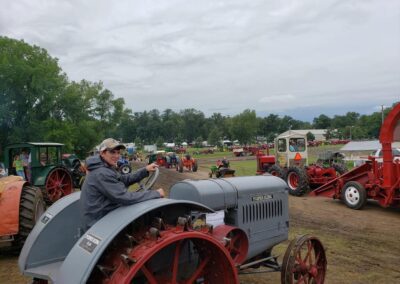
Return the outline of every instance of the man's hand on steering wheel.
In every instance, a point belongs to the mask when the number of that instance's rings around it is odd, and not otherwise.
[[[149,176],[144,180],[143,180],[139,183],[140,185],[140,187],[138,191],[144,190],[145,191],[150,190],[152,186],[153,186],[159,175],[159,168],[158,164],[154,163],[153,163],[146,166],[146,170],[149,172]],[[160,188],[156,190],[160,195],[161,199],[165,197],[165,193],[163,189],[161,188]]]
[[[155,191],[158,191],[162,199],[163,198],[165,197],[165,193],[163,189],[161,188],[160,188]]]
[[[159,165],[155,163],[151,163],[153,164],[150,164],[146,166],[146,170],[149,172],[153,172],[157,170],[155,169],[159,167]]]

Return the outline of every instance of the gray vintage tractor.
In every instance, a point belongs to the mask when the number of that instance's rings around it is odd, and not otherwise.
[[[109,213],[85,232],[80,230],[79,209],[80,192],[69,195],[52,205],[43,215],[29,236],[24,246],[19,259],[19,267],[23,274],[30,276],[38,283],[123,283],[239,283],[238,275],[245,269],[263,266],[269,271],[281,271],[282,283],[324,283],[327,263],[323,246],[317,238],[308,235],[299,237],[291,242],[280,265],[271,253],[273,247],[288,239],[289,221],[287,184],[275,176],[254,176],[204,180],[184,180],[173,185],[170,191],[170,198],[150,200],[130,206],[121,207]],[[153,180],[144,187],[152,186]]]

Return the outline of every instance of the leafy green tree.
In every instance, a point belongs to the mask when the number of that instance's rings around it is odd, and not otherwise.
[[[214,127],[210,132],[207,140],[209,145],[218,146],[220,146],[221,142],[221,133],[217,127]]]
[[[238,140],[242,144],[248,144],[254,141],[256,136],[258,127],[257,124],[257,120],[255,111],[247,109],[240,114],[233,117],[232,120],[231,131],[234,138]]]
[[[185,109],[180,112],[180,115],[183,122],[183,137],[185,137],[186,138],[188,142],[192,142],[196,137],[202,136],[207,137],[207,135],[203,135],[202,126],[204,125],[205,121],[205,117],[203,112],[193,109]]]
[[[331,118],[323,114],[321,114],[321,115],[313,119],[313,125],[315,129],[326,129],[330,127],[331,125]]]
[[[4,37],[0,37],[0,99],[1,103],[0,112],[0,145],[4,145],[12,142],[27,141],[41,141],[45,135],[45,130],[40,122],[50,119],[58,114],[52,110],[55,110],[56,102],[67,83],[66,75],[62,71],[58,64],[57,59],[50,56],[45,49],[36,46],[32,46],[24,42]]]
[[[203,138],[200,136],[196,138],[195,141],[195,147],[201,148],[203,147],[202,142],[203,142]]]
[[[315,139],[315,135],[311,132],[307,132],[306,136],[308,141],[314,141]]]
[[[156,141],[156,146],[159,147],[164,147],[164,143],[163,145],[164,141],[163,138],[160,136],[159,136]]]

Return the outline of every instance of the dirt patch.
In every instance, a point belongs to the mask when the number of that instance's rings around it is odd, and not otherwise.
[[[368,203],[365,209],[360,211],[348,209],[341,202],[330,199],[310,197],[289,197],[290,214],[290,240],[299,234],[312,234],[318,237],[323,243],[327,252],[328,264],[328,271],[325,283],[400,283],[400,250],[399,246],[400,236],[400,209],[384,209],[374,202]],[[0,283],[25,283],[30,279],[20,275],[17,266],[18,255],[2,252],[0,256]],[[201,170],[195,173],[185,171],[181,174],[173,169],[161,168],[161,173],[155,187],[162,187],[168,192],[172,184],[184,179],[201,179],[208,178],[208,172]],[[280,283],[280,273],[259,273],[261,274],[240,275],[241,283]],[[283,255],[289,241],[287,241],[274,248],[273,254]],[[261,270],[251,270],[256,273]]]

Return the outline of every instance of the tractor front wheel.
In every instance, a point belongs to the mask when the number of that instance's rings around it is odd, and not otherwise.
[[[43,198],[42,193],[40,189],[32,186],[24,186],[21,193],[19,212],[19,232],[15,239],[14,243],[16,247],[20,247],[24,244],[25,240],[36,223],[44,212],[45,210],[45,204]]]
[[[286,181],[288,185],[289,189],[289,194],[296,196],[301,196],[305,194],[309,189],[308,177],[306,171],[302,168],[301,168],[294,166],[295,167],[290,167],[287,172]]]
[[[284,177],[284,173],[283,169],[279,166],[275,164],[271,166],[270,166],[267,171],[270,174],[274,176],[276,176],[280,178],[283,178]]]
[[[126,164],[124,165],[122,165],[119,169],[122,174],[127,174],[131,173],[132,169],[130,165]]]
[[[281,269],[281,284],[308,283],[317,283],[315,284],[324,283],[327,266],[327,261],[324,247],[318,238],[307,235],[303,235],[292,241],[289,245],[284,256]]]
[[[179,161],[179,163],[177,167],[178,170],[181,174],[183,171],[183,162],[181,161]]]
[[[350,181],[345,184],[342,190],[341,194],[341,198],[346,205],[347,206],[352,209],[359,210],[357,209],[362,209],[366,204],[367,200],[367,196],[365,188],[358,182],[354,181]]]
[[[195,161],[193,161],[192,167],[192,171],[195,172],[197,172],[198,168],[197,162]]]
[[[62,167],[56,167],[50,171],[46,178],[44,192],[44,196],[47,204],[51,204],[63,197],[67,195],[72,193],[74,189],[71,175],[68,170]]]

